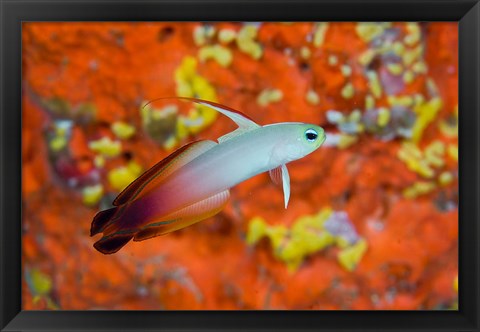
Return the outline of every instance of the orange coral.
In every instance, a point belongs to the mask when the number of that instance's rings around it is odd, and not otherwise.
[[[22,136],[23,262],[24,266],[23,309],[315,309],[434,309],[455,307],[457,293],[453,286],[458,274],[458,140],[457,135],[458,29],[455,23],[250,23],[23,23],[23,121]],[[126,180],[168,155],[169,149],[195,139],[214,139],[236,127],[220,115],[216,119],[206,111],[180,102],[176,112],[148,115],[154,126],[145,123],[141,108],[144,101],[177,94],[180,84],[195,95],[206,95],[245,113],[261,124],[291,121],[314,122],[326,128],[327,142],[317,152],[289,166],[292,194],[288,210],[283,209],[283,194],[264,173],[233,188],[229,205],[215,217],[169,235],[142,242],[133,242],[115,255],[104,256],[92,248],[95,239],[89,237],[90,223],[97,210],[107,208]],[[249,221],[259,216],[273,229],[287,229],[285,242],[299,218],[318,213],[323,207],[345,212],[354,228],[366,245],[360,254],[342,251],[351,247],[340,242],[306,254],[294,271],[275,255],[270,235],[248,246]],[[175,79],[191,59],[197,65],[185,83]],[[426,178],[414,168],[428,157],[433,176]],[[184,124],[201,119],[209,121],[189,131]],[[168,103],[152,103],[153,110],[164,110]],[[339,264],[338,255],[349,261],[348,269]],[[438,153],[428,152],[431,145],[439,147]],[[405,143],[411,148],[399,158]],[[129,135],[118,134],[123,127]],[[418,140],[412,139],[412,127]]]

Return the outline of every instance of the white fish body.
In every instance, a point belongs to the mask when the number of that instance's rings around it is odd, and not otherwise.
[[[325,140],[325,133],[321,127],[311,124],[291,122],[261,126],[239,112],[208,101],[180,97],[213,108],[231,118],[240,128],[219,138],[217,142],[206,140],[191,144],[180,153],[169,156],[146,172],[119,195],[114,202],[117,208],[100,212],[92,224],[92,235],[102,231],[107,234],[96,243],[96,248],[105,253],[115,252],[131,239],[142,240],[179,229],[218,213],[228,201],[230,188],[258,174],[269,171],[273,181],[283,186],[285,207],[287,208],[290,195],[290,182],[286,164],[303,157],[318,149]],[[102,248],[102,244],[110,244],[115,235],[122,237],[125,243],[121,242],[110,251],[110,247]]]

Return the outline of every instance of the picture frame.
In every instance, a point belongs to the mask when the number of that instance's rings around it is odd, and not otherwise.
[[[261,1],[245,0],[182,0],[66,1],[44,0],[33,1],[15,0],[1,0],[1,65],[2,69],[0,125],[0,229],[1,239],[0,305],[0,326],[2,331],[67,331],[71,330],[174,331],[213,330],[238,331],[296,330],[349,331],[424,331],[429,330],[460,331],[480,331],[479,285],[480,248],[479,243],[479,151],[480,105],[479,101],[480,81],[480,4],[474,0],[423,0],[362,1],[346,0],[331,1],[298,0]],[[459,311],[244,311],[21,311],[21,76],[21,23],[27,21],[455,21],[459,23],[459,197]]]

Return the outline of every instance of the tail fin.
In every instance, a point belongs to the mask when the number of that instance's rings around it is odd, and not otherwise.
[[[101,232],[112,222],[113,222],[113,218],[117,212],[117,208],[115,207],[110,209],[98,212],[94,218],[92,222],[90,232],[90,236],[92,236]]]
[[[105,236],[95,243],[94,244],[95,249],[99,251],[104,254],[112,254],[118,251],[124,246],[132,239],[134,234],[132,233],[123,234],[119,233],[113,233],[115,234]]]

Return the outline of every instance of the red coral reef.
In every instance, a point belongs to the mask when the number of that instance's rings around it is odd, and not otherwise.
[[[328,309],[447,309],[456,308],[458,268],[458,162],[457,25],[453,23],[214,23],[23,23],[23,125],[22,136],[23,178],[23,309]],[[283,194],[264,173],[233,188],[230,202],[221,214],[185,229],[147,241],[130,243],[115,255],[102,255],[91,246],[97,238],[89,238],[91,218],[100,210],[108,207],[118,192],[141,173],[180,146],[195,139],[214,139],[236,127],[227,119],[210,110],[177,103],[156,103],[141,109],[146,100],[175,95],[194,96],[222,103],[244,112],[260,124],[292,121],[313,122],[326,128],[327,141],[316,153],[289,165],[292,193],[288,210],[283,209]]]

